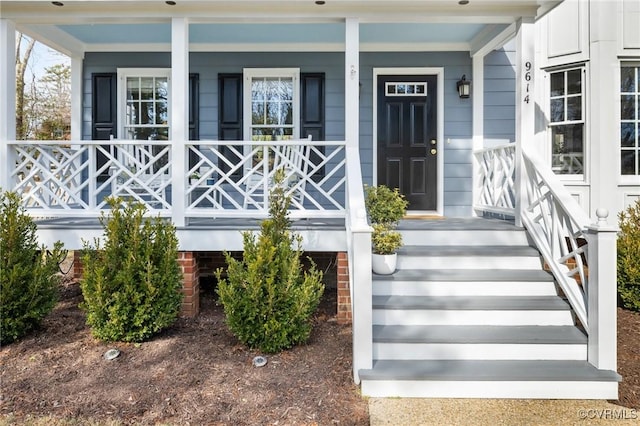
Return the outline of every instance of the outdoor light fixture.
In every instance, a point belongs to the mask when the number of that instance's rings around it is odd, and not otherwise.
[[[463,75],[461,79],[456,83],[458,92],[460,98],[469,98],[470,96],[470,91],[471,81],[466,80],[466,75]]]

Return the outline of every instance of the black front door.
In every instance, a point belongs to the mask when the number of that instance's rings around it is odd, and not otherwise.
[[[399,188],[400,192],[405,195],[409,203],[409,210],[435,211],[437,207],[437,77],[433,75],[380,75],[377,84],[377,182],[393,188]]]

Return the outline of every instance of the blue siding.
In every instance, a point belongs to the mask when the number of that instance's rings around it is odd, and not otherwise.
[[[471,211],[472,198],[471,193],[472,186],[471,167],[472,104],[470,99],[460,99],[457,94],[456,83],[463,74],[471,75],[471,59],[466,52],[399,52],[387,53],[365,52],[360,55],[361,92],[360,97],[360,149],[364,182],[370,184],[373,180],[373,68],[386,67],[443,67],[445,71],[444,147],[444,170],[440,171],[444,177],[444,194],[445,216],[468,216]],[[205,139],[218,139],[217,108],[218,93],[217,80],[219,73],[240,73],[244,67],[299,67],[302,72],[324,72],[326,77],[326,100],[325,134],[327,140],[344,140],[344,54],[339,52],[311,53],[267,52],[213,53],[195,52],[190,55],[190,72],[200,74],[200,138]],[[97,72],[115,72],[118,67],[170,67],[170,53],[87,53],[84,60],[83,137],[89,139],[91,134],[91,74]],[[509,112],[506,100],[497,96],[501,87],[499,83],[487,96],[488,104],[497,109],[487,121],[492,123],[487,127],[493,129],[493,122],[502,123],[493,134],[503,136],[507,132],[502,117]],[[498,76],[489,69],[487,75]]]
[[[498,146],[515,140],[515,49],[513,43],[509,43],[502,49],[491,52],[485,58],[484,64],[485,82],[484,128],[485,132],[485,147]]]

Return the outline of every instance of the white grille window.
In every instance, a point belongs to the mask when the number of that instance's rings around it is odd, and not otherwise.
[[[550,73],[550,120],[552,152],[552,167],[555,173],[566,175],[584,175],[584,134],[585,120],[583,84],[584,74],[583,68],[577,68]]]
[[[621,116],[620,131],[621,167],[621,175],[640,175],[640,66],[634,65],[623,66],[621,68],[621,108],[620,112]]]

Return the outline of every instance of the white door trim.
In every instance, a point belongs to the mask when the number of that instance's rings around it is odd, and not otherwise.
[[[443,142],[444,138],[444,67],[397,67],[386,68],[373,68],[373,137],[372,146],[373,184],[377,186],[377,90],[378,76],[385,75],[435,75],[437,79],[437,143],[436,148],[439,154],[437,158],[437,182],[436,186],[437,194],[437,211],[417,212],[413,211],[408,213],[443,215],[444,211],[444,146]]]

